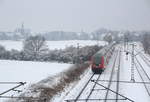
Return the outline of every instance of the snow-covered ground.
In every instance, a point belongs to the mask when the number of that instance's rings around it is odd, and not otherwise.
[[[4,60],[0,60],[0,82],[19,82],[23,81],[28,83],[23,87],[21,89],[25,88],[25,89],[30,85],[48,77],[48,76],[52,76],[63,71],[71,66],[71,64],[67,64],[44,62],[40,62],[22,61],[16,61]],[[48,44],[49,49],[53,50],[54,49],[64,49],[64,48],[69,46],[73,46],[77,47],[77,43],[81,47],[88,45],[93,45],[98,44],[103,46],[107,43],[103,41],[96,42],[98,41],[92,41],[74,40],[70,40],[68,41],[47,41],[47,46]],[[21,41],[14,41],[7,40],[3,41],[0,41],[0,45],[2,45],[8,50],[14,49],[18,50],[22,50],[23,44],[23,42]],[[16,85],[4,85],[0,84],[0,93]],[[15,95],[11,93],[12,94],[7,93],[9,94],[4,94],[7,95]],[[3,100],[1,99],[0,99],[0,102]]]
[[[62,71],[65,69],[67,69],[71,64],[58,63],[42,62],[23,61],[14,61],[4,60],[0,60],[0,70],[1,68],[0,74],[1,78],[0,76],[0,81],[28,81],[26,82],[31,83],[39,81],[42,79],[47,77],[48,76],[53,75]]]
[[[0,70],[1,68],[0,75],[0,81],[25,81],[29,84],[26,85],[29,85],[33,83],[35,83],[49,76],[52,76],[68,68],[69,68],[70,64],[49,63],[41,62],[16,61],[12,61],[0,60]],[[117,49],[113,55],[105,71],[101,74],[100,79],[101,80],[109,80],[113,64],[115,60],[115,56],[117,56],[118,47],[122,46],[120,64],[121,62],[120,69],[120,81],[125,81],[132,82],[131,79],[131,55],[129,54],[127,60],[126,52],[124,52],[123,45],[120,45],[118,46],[117,45]],[[144,86],[144,84],[130,83],[120,83],[119,86],[119,94],[120,94],[130,99],[134,100],[134,102],[150,102],[150,97],[147,92]],[[66,87],[66,92],[62,92],[61,96],[57,95],[53,100],[53,102],[61,102],[64,100],[71,99],[75,99],[78,94],[88,80],[92,74],[91,70],[89,69],[84,75],[79,82],[80,83],[72,83],[70,87],[67,89]],[[139,54],[142,54],[147,58],[150,60],[150,56],[145,54],[144,54],[142,46],[141,47],[139,43],[137,43],[136,49],[135,53],[140,52],[138,51],[142,52],[140,53],[136,56],[139,61],[142,65],[148,76],[150,76],[150,68],[143,59],[141,55]],[[97,89],[102,89],[104,88],[97,85],[96,86],[94,91],[91,95],[90,98],[92,99],[97,98],[95,99],[101,98],[105,99],[106,90],[99,90]],[[75,46],[80,42],[75,43],[76,41],[74,43],[70,41],[70,43],[63,41],[64,42],[58,41],[55,45],[51,42],[52,45],[49,44],[50,46],[58,46],[55,48],[60,48],[62,49],[72,44],[74,46]],[[90,83],[86,90],[80,98],[85,99],[88,95],[91,90],[92,86],[93,88],[94,83]],[[116,77],[118,69],[119,57],[117,57],[117,60],[115,65],[115,69],[113,73],[113,80],[116,80]],[[135,67],[134,68],[134,77],[136,82],[142,82],[142,81]],[[12,87],[10,86],[5,86],[1,85],[0,88],[0,92],[5,91],[3,90]],[[116,94],[111,92],[110,93],[108,97],[109,98],[115,99]],[[116,86],[116,82],[111,84],[110,89],[111,89],[115,91]],[[107,82],[97,82],[99,83],[107,87],[109,87],[108,86]],[[144,74],[141,75],[145,76],[142,78],[146,78],[143,81],[150,82]],[[84,42],[85,43],[80,44],[80,46],[90,45],[89,44]],[[131,102],[127,100],[126,100],[122,100],[118,102]],[[130,44],[129,49],[130,53],[132,49],[131,45]],[[96,77],[92,77],[97,80],[98,75],[94,76]],[[150,85],[148,85],[148,88],[150,92]],[[119,96],[120,100],[121,99],[123,97]],[[150,61],[146,61],[149,63],[150,65]],[[91,44],[95,44],[90,42],[89,42]],[[140,65],[137,66],[140,67]],[[100,43],[103,44],[105,43]],[[71,44],[69,45],[66,44]],[[75,86],[74,88],[72,87]]]
[[[122,46],[120,64],[121,62],[120,69],[120,81],[124,81],[131,82],[131,83],[120,83],[119,86],[119,94],[120,94],[134,101],[135,102],[150,102],[150,97],[147,92],[145,88],[143,82],[142,84],[132,83],[131,79],[131,55],[129,54],[127,60],[126,52],[124,52],[123,47],[123,45],[120,46]],[[92,74],[90,70],[89,71],[71,91],[69,91],[69,94],[63,99],[66,100],[71,99],[75,99],[79,94],[79,93],[82,89]],[[105,88],[98,86],[100,85],[96,85],[94,89],[95,89],[92,93],[89,99],[105,99],[106,91],[107,90],[97,90],[99,89],[103,89]],[[109,80],[114,60],[115,60],[116,51],[112,57],[105,71],[101,74],[100,79],[101,80]],[[86,99],[93,87],[94,83],[90,82],[83,93],[80,97],[79,99]],[[150,77],[150,68],[143,60],[140,56],[141,55],[137,55],[137,58],[144,68],[144,69],[149,77]],[[135,67],[134,68],[134,74],[135,82],[142,82],[142,80]],[[117,61],[115,65],[115,71],[114,69],[112,80],[117,80],[116,77],[119,65],[118,67],[118,64],[119,60],[117,57]],[[116,94],[109,91],[110,92],[108,95],[108,99],[114,99],[116,98]],[[113,81],[109,89],[116,91],[116,83],[114,82]],[[99,81],[97,82],[106,87],[108,87],[108,82],[103,82]],[[143,74],[141,75],[145,77],[143,77],[145,82],[149,82],[150,84],[150,80],[146,79],[146,76]],[[143,48],[142,48],[137,45],[137,50],[141,52]],[[132,101],[126,100],[121,100],[117,102],[130,102]],[[98,75],[94,75],[93,79],[97,79]],[[150,58],[150,57],[142,52],[149,60]],[[147,85],[149,92],[150,90],[150,85]],[[131,53],[131,46],[130,44],[129,50]],[[122,99],[124,98],[120,96],[117,98]],[[116,99],[115,101],[109,100],[111,102],[116,102]],[[59,100],[57,99],[54,100],[54,102],[56,102],[55,100]],[[93,101],[96,102],[100,102],[98,101]],[[63,100],[59,101],[60,102]],[[102,100],[100,101],[103,102]],[[89,100],[88,102],[90,102]],[[150,61],[149,62],[150,64]]]
[[[52,76],[65,70],[71,66],[71,64],[66,64],[45,62],[39,62],[23,61],[14,61],[4,60],[0,60],[0,82],[27,82],[27,84],[22,88],[27,88],[28,85],[29,87],[29,85],[37,82],[43,79],[49,77],[47,76]],[[0,84],[0,93],[14,86],[16,85],[12,85]],[[0,98],[0,102],[2,102],[1,100]],[[8,94],[3,94],[6,95]]]
[[[136,102],[150,102],[150,96],[148,95],[144,86],[144,84],[128,83],[123,83],[125,84],[121,84],[120,87],[121,88],[120,93],[128,97]],[[120,72],[121,76],[121,80],[130,81],[131,81],[131,56],[129,53],[128,58],[128,60],[126,55],[125,52],[123,52],[122,55],[122,65],[123,65],[121,69],[121,74]],[[134,65],[134,76],[135,82],[142,82],[142,81]],[[139,58],[139,56],[140,55],[135,56],[138,57],[138,59],[141,63],[143,66],[142,62],[142,59]],[[143,50],[137,46],[136,47],[139,51]],[[129,48],[130,53],[132,51],[131,45]],[[150,72],[150,70],[148,71],[147,72],[147,73]],[[144,81],[146,82],[150,82],[150,81]],[[146,67],[144,64],[145,68],[146,70]],[[136,51],[135,53],[137,53]],[[144,74],[143,75],[144,77]],[[150,77],[150,74],[149,75]]]
[[[82,89],[85,85],[89,79],[92,75],[93,74],[90,68],[89,69],[88,73],[81,79],[81,80],[71,92],[70,90],[70,92],[65,98],[63,102],[65,102],[65,100],[75,99],[79,94],[79,91],[80,93]],[[112,66],[117,52],[116,50],[115,54],[112,55],[112,58],[110,62],[105,71],[101,75],[99,80],[109,80],[111,73],[110,75],[112,68]],[[102,91],[97,90],[100,89],[104,89],[104,88],[97,85],[96,85],[94,89],[97,89],[93,91],[89,98],[89,99],[102,99],[100,98],[104,99],[105,98],[105,94],[106,90]],[[91,82],[87,85],[87,86],[84,91],[81,95],[79,99],[86,99],[90,93],[95,83]],[[96,80],[97,79],[99,75],[97,74],[98,75],[94,75],[94,78],[93,76],[92,80]],[[107,83],[103,83],[103,85],[107,87]],[[97,101],[95,100],[92,102],[100,102],[97,100]],[[83,100],[83,101],[87,102],[84,100]],[[88,101],[90,102],[90,100]]]
[[[78,43],[80,47],[82,47],[88,45],[94,45],[98,44],[103,46],[104,45],[107,43],[103,41],[96,42],[98,41],[86,40],[69,40],[67,41],[47,41],[47,46],[48,44],[49,49],[53,50],[54,49],[63,49],[69,46],[75,46],[76,47]],[[21,41],[14,41],[6,40],[2,41],[1,39],[0,44],[1,45],[6,46],[4,47],[8,50],[14,49],[18,50],[22,50],[23,44],[23,42]]]

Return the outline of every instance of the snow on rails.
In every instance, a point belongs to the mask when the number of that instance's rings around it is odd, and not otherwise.
[[[112,102],[149,102],[150,100],[150,74],[149,68],[150,61],[150,57],[146,56],[145,54],[141,53],[139,55],[135,56],[134,67],[134,71],[131,67],[132,58],[130,57],[131,53],[127,55],[125,54],[127,53],[123,51],[123,47],[120,43],[119,45],[115,45],[115,50],[114,50],[111,58],[106,68],[106,69],[103,73],[99,74],[92,73],[91,70],[86,74],[76,86],[69,94],[65,99],[64,101],[69,102],[100,102],[98,101],[105,102],[109,101]],[[133,74],[132,72],[132,76],[134,76],[134,82],[131,78],[131,70],[135,72]],[[132,51],[132,47],[130,44],[129,47],[130,52]],[[127,57],[128,55],[128,60],[126,60],[126,55]],[[136,52],[135,55],[137,54]]]

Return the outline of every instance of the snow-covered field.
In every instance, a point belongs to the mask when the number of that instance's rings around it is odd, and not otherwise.
[[[53,50],[54,49],[64,49],[66,47],[71,46],[75,46],[76,47],[79,42],[79,46],[82,47],[88,45],[96,45],[94,44],[104,45],[107,43],[103,41],[96,42],[98,41],[93,41],[89,40],[85,41],[87,40],[69,40],[67,41],[47,41],[47,46],[48,44],[49,49]],[[14,49],[18,50],[22,50],[23,44],[23,42],[21,41],[17,41],[3,40],[5,41],[0,41],[0,45],[6,46],[4,47],[8,50]]]
[[[14,61],[4,60],[0,60],[0,82],[27,82],[27,84],[22,88],[25,88],[31,84],[35,83],[43,79],[49,77],[47,76],[52,76],[65,70],[71,66],[71,64],[66,64],[62,63],[64,64],[59,63],[41,62],[22,61]],[[0,93],[16,85],[11,85],[1,84],[0,87]],[[6,95],[8,94],[3,94]],[[0,101],[1,102],[1,99]]]
[[[30,85],[48,77],[48,76],[52,76],[63,71],[71,66],[71,64],[52,63],[48,62],[40,62],[22,61],[16,61],[4,60],[0,60],[0,82],[19,82],[23,81],[28,83],[23,87],[21,89],[25,88],[25,89]],[[47,41],[47,46],[48,44],[49,49],[63,49],[68,46],[77,46],[78,43],[80,47],[82,47],[88,45],[96,45],[94,44],[104,45],[107,43],[103,41],[96,42],[98,41],[91,41],[75,40],[71,40],[69,41]],[[0,45],[2,45],[8,50],[14,49],[18,50],[22,50],[23,44],[21,41],[12,41],[6,40],[4,41],[0,41]],[[0,93],[14,86],[16,85],[8,85],[0,84]],[[11,94],[4,94],[7,95],[13,95]],[[3,100],[1,99],[0,99],[0,102]]]
[[[26,82],[31,83],[39,81],[42,79],[47,77],[48,76],[53,75],[62,71],[65,69],[66,69],[72,64],[57,63],[43,62],[39,62],[23,61],[14,61],[4,60],[0,60],[0,70],[1,68],[0,74],[1,78],[0,76],[0,81],[28,81]]]

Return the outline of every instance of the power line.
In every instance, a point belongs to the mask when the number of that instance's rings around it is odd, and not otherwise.
[[[27,82],[0,82],[0,84],[25,84]]]
[[[0,92],[0,96],[4,94],[14,90],[19,87],[24,85],[25,84],[27,83],[25,82],[21,82],[20,84],[9,89],[1,93]]]

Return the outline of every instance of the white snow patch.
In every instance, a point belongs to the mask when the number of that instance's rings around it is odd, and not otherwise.
[[[27,82],[27,83],[22,89],[28,86],[41,80],[48,77],[49,76],[53,76],[65,70],[71,66],[71,64],[58,63],[42,62],[23,61],[16,61],[4,60],[0,60],[0,82],[19,82],[24,81],[22,82]],[[16,85],[0,85],[0,93],[14,86]],[[7,95],[6,93],[5,95]],[[8,95],[10,95],[9,93]],[[1,98],[0,100],[1,102]]]
[[[104,41],[99,41],[99,42],[91,40],[69,40],[67,41],[47,41],[47,46],[48,44],[49,49],[53,50],[56,49],[63,49],[67,47],[72,46],[77,47],[77,45],[78,43],[80,47],[81,47],[89,45],[94,45],[98,44],[102,46],[106,45],[106,42]],[[14,41],[6,40],[2,41],[1,39],[0,44],[1,45],[2,45],[8,50],[14,49],[19,50],[19,51],[23,49],[23,41]]]

